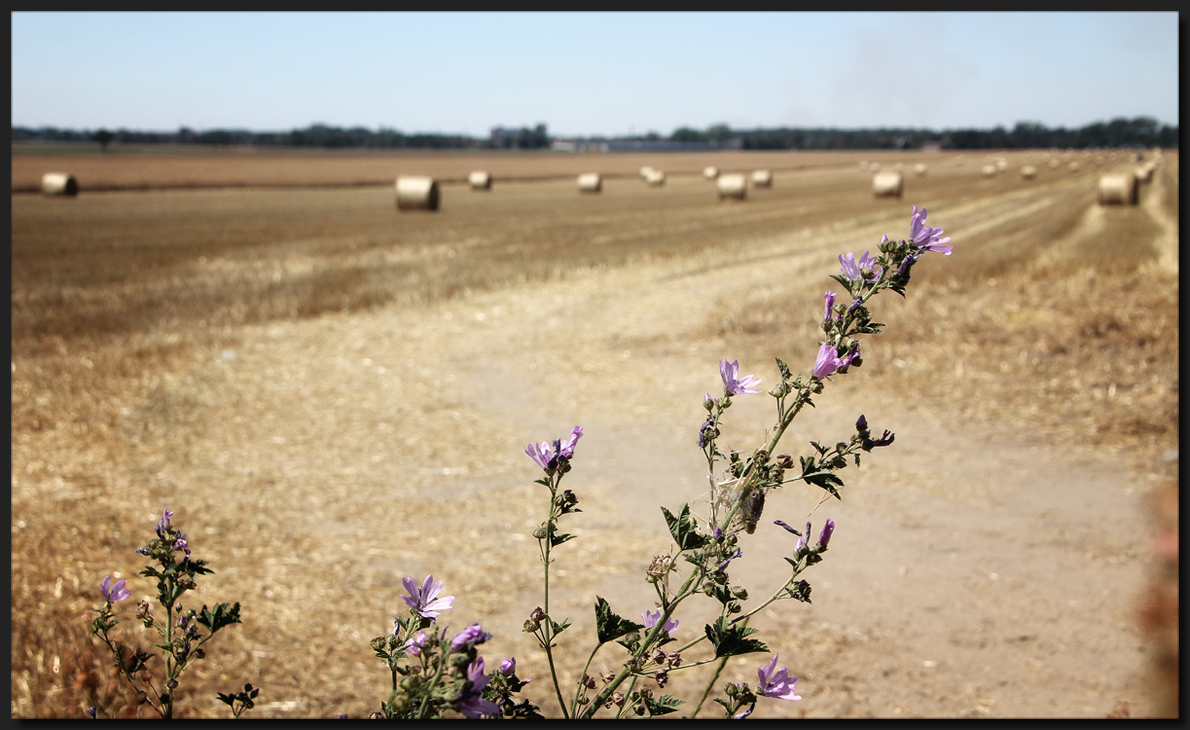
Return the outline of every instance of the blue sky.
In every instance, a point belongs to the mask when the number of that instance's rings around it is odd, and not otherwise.
[[[1178,125],[1178,13],[1098,13],[40,13],[12,12],[12,125],[153,130],[235,128],[279,132],[316,123],[485,136],[493,126],[547,125],[552,135],[575,136],[669,133],[679,127],[860,127],[989,128],[1029,120],[1069,128],[1119,117],[1149,116]]]

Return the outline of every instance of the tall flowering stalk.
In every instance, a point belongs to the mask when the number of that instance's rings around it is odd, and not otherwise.
[[[204,645],[222,628],[240,622],[240,604],[218,603],[212,611],[205,604],[200,611],[184,608],[181,599],[186,593],[195,589],[197,576],[212,574],[205,561],[193,558],[188,538],[172,524],[173,511],[165,508],[154,530],[156,537],[136,552],[155,561],[142,571],[141,576],[157,579],[157,600],[164,612],[164,620],[155,617],[147,599],[139,602],[135,615],[146,628],[153,628],[161,638],[161,643],[153,645],[164,652],[163,676],[157,679],[147,663],[156,655],[139,648],[131,648],[112,638],[110,632],[119,622],[113,614],[113,604],[122,601],[132,595],[123,579],[112,584],[111,577],[105,577],[98,588],[104,600],[90,629],[113,653],[116,665],[124,678],[136,691],[141,704],[147,705],[165,720],[173,717],[175,692],[184,671],[205,655]],[[230,706],[235,717],[251,707],[260,690],[246,683],[244,691],[233,694],[219,693],[216,697]]]

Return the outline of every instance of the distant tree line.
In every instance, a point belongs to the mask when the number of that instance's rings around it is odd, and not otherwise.
[[[932,130],[905,128],[856,129],[814,128],[782,128],[734,130],[725,124],[716,124],[704,130],[681,126],[667,138],[673,142],[755,150],[918,149],[930,144],[946,149],[984,149],[1124,147],[1178,147],[1178,126],[1163,125],[1151,117],[1119,118],[1105,122],[1096,122],[1076,129],[1050,128],[1038,122],[1018,122],[1013,128]],[[255,132],[239,129],[219,129],[196,132],[184,126],[175,132],[115,131],[12,127],[12,141],[98,142],[103,151],[113,142],[120,144],[173,144],[229,146],[401,149],[542,149],[552,145],[545,123],[532,128],[494,129],[489,139],[433,133],[405,133],[392,129],[343,128],[317,124],[287,132]],[[643,136],[612,139],[652,141],[662,139],[655,131]]]

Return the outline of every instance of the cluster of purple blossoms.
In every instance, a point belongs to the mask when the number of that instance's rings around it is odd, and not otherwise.
[[[805,533],[801,532],[781,520],[775,520],[774,523],[791,533],[799,537],[794,551],[800,550],[804,544],[803,537],[808,541],[812,528],[811,522],[807,522],[805,528]],[[828,545],[835,528],[835,524],[833,520],[828,518],[820,534],[817,547],[825,549]]]
[[[456,709],[466,717],[470,719],[476,719],[482,716],[499,716],[500,708],[494,703],[482,698],[482,692],[490,681],[490,676],[484,673],[485,663],[483,657],[478,657],[467,667],[467,682],[456,704]]]
[[[878,281],[883,271],[883,267],[876,266],[877,259],[866,250],[857,262],[853,253],[849,252],[845,255],[840,255],[839,260],[842,266],[841,272],[844,277],[856,283],[863,282],[873,283]]]
[[[720,371],[726,395],[751,394],[757,394],[761,391],[755,387],[763,381],[754,378],[752,374],[739,378],[739,365],[738,360],[729,362],[724,358],[720,364]],[[709,401],[709,393],[705,398]]]
[[[442,611],[452,608],[454,596],[437,597],[443,586],[443,582],[434,582],[432,574],[426,577],[422,585],[418,586],[411,577],[404,578],[403,583],[409,594],[401,596],[408,606],[419,613],[423,618],[436,618]]]
[[[560,457],[568,459],[572,457],[578,440],[583,434],[582,426],[575,426],[567,441],[555,440],[552,445],[548,442],[530,443],[526,448],[526,454],[532,458],[543,470],[549,472],[557,467],[557,459]]]
[[[909,241],[917,250],[909,255],[902,261],[898,274],[903,277],[907,277],[912,266],[925,252],[934,251],[947,255],[951,254],[953,250],[953,245],[943,245],[950,241],[951,237],[942,238],[943,230],[925,225],[927,211],[924,207],[919,211],[914,205],[910,229],[910,237]]]

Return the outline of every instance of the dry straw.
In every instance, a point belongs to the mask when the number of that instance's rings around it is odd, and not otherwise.
[[[875,197],[894,197],[899,199],[902,195],[903,189],[903,174],[893,171],[882,171],[874,175],[872,183],[873,187],[873,193]]]
[[[717,180],[717,189],[720,200],[727,199],[745,200],[747,192],[746,177],[742,174],[734,173],[720,175]]]
[[[485,171],[475,171],[470,173],[469,178],[469,184],[472,190],[490,190],[491,186],[491,175]]]
[[[1098,193],[1098,201],[1100,205],[1135,205],[1137,201],[1137,178],[1131,173],[1103,175],[1099,180]]]
[[[42,192],[48,195],[67,196],[76,196],[78,193],[78,184],[75,177],[67,173],[51,172],[43,175],[42,180]]]
[[[585,173],[578,176],[577,183],[579,191],[585,193],[597,193],[601,192],[602,182],[602,176],[598,173]]]
[[[440,198],[438,184],[433,178],[420,176],[399,176],[396,182],[396,209],[401,210],[422,210],[435,211],[439,209]]]
[[[772,176],[771,171],[764,169],[752,171],[752,182],[754,187],[760,188],[762,187],[767,188],[772,186]]]

